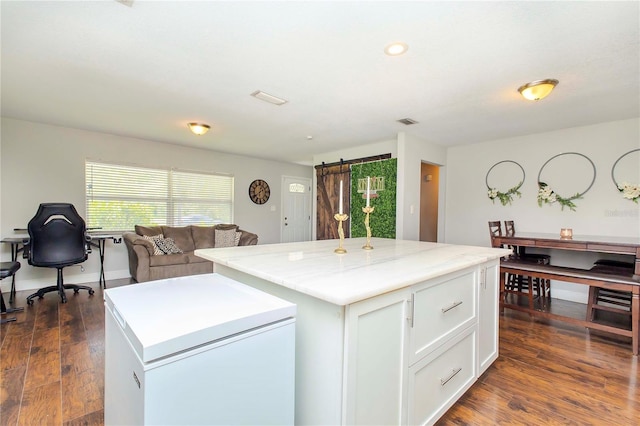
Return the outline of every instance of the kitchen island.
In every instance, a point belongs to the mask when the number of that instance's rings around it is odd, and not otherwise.
[[[467,390],[498,356],[498,286],[499,258],[511,252],[503,249],[372,238],[373,250],[362,250],[365,238],[345,239],[346,254],[334,254],[339,241],[329,240],[241,247],[196,250],[195,254],[214,262],[214,271],[297,304],[296,349],[296,424],[432,424]]]

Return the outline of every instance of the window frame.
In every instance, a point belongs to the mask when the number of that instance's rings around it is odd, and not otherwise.
[[[132,231],[135,224],[150,226],[180,226],[195,225],[208,226],[220,223],[234,223],[234,191],[235,179],[234,174],[207,171],[183,169],[172,167],[161,167],[119,162],[98,160],[87,158],[85,162],[85,206],[87,226],[108,232],[121,232]],[[117,168],[130,169],[133,176],[150,178],[154,175],[166,180],[166,186],[160,195],[157,189],[140,196],[131,194],[136,184],[124,187],[122,193],[107,194],[108,191],[118,191],[113,188],[104,189],[110,184],[98,181],[109,176],[106,172],[98,178],[92,174],[96,171],[92,166],[103,167],[109,172],[117,174]],[[91,203],[96,201],[109,202],[120,202],[125,210],[128,203],[133,204],[146,205],[146,210],[161,210],[162,221],[158,215],[147,223],[140,223],[134,218],[135,223],[120,224],[105,227],[106,215],[94,215],[95,208],[90,207]],[[200,214],[176,215],[194,208],[204,211],[223,210],[222,216],[230,215],[221,219]],[[105,186],[97,196],[93,188],[101,183]],[[222,197],[211,197],[212,191],[221,190]],[[200,192],[207,193],[209,198],[201,198],[196,195]],[[193,180],[195,186],[189,187],[189,180]],[[184,194],[189,192],[197,196],[191,197]],[[195,217],[186,221],[180,220],[191,216]],[[211,219],[211,221],[198,221],[203,218]],[[207,191],[200,191],[200,188],[207,188]],[[162,181],[159,186],[163,186]]]

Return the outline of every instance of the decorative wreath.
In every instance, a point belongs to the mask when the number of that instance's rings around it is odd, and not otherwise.
[[[615,178],[614,172],[617,165],[620,160],[631,153],[640,151],[640,148],[629,151],[618,158],[612,167],[611,172],[611,176],[613,181],[617,188],[622,194],[623,198],[628,199],[636,203],[638,203],[640,199],[640,184],[634,184],[627,182],[618,183]]]
[[[538,204],[541,208],[543,204],[549,204],[558,203],[561,207],[561,211],[566,207],[575,212],[576,206],[573,200],[580,199],[592,186],[595,180],[596,174],[596,169],[594,163],[586,156],[580,153],[574,152],[568,152],[555,155],[545,162],[539,171],[537,180],[539,189],[537,196]],[[540,178],[542,171],[547,164],[554,159],[563,155],[578,155],[585,158],[591,165],[593,169],[593,177],[587,189],[582,192],[579,192],[572,196],[566,198],[559,195],[550,187],[548,183],[540,181]]]
[[[521,165],[515,161],[509,160],[504,160],[494,164],[488,171],[485,178],[485,183],[487,187],[487,194],[489,198],[495,203],[495,199],[499,199],[503,206],[510,204],[515,196],[521,197],[521,194],[519,190],[523,183],[525,179],[525,172]],[[509,189],[505,192],[500,191],[496,188],[490,186],[488,182],[488,178],[491,171],[497,166],[503,163],[511,163],[515,164],[519,167],[522,172],[522,180],[515,186]]]

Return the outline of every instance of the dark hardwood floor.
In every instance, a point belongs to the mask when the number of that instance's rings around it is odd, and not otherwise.
[[[640,425],[640,371],[637,357],[631,356],[630,339],[594,332],[561,323],[529,318],[526,314],[507,310],[500,320],[500,357],[479,380],[440,421],[437,425],[610,425]],[[104,312],[102,292],[98,284],[92,284],[97,293],[90,297],[85,291],[76,295],[68,291],[68,303],[60,305],[58,295],[50,293],[23,312],[9,315],[17,317],[17,322],[0,325],[0,425],[103,425],[104,353]],[[585,306],[553,299],[553,309],[575,315],[584,315]],[[17,306],[25,306],[25,297],[32,292],[18,292]],[[114,280],[107,282],[109,287],[129,284],[129,280]]]

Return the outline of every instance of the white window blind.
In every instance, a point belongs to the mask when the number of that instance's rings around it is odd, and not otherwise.
[[[85,173],[86,179],[86,196],[87,226],[109,231],[120,231],[133,230],[135,224],[148,226],[159,225],[181,226],[190,225],[210,225],[220,223],[233,223],[233,177],[228,175],[203,173],[165,169],[159,169],[86,161]]]

